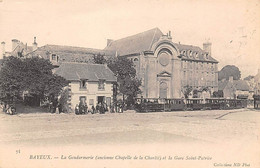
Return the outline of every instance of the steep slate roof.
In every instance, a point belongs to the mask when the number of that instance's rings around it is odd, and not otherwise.
[[[197,46],[187,45],[176,43],[173,44],[178,48],[180,52],[185,51],[186,51],[186,54],[185,55],[181,54],[182,58],[182,59],[189,60],[205,61],[218,63],[219,62],[209,55],[207,59],[204,54],[207,54],[207,52],[206,52],[199,47]],[[188,51],[192,51],[192,55],[190,56],[188,52]],[[198,54],[198,56],[195,55]]]
[[[250,90],[250,88],[247,82],[243,80],[234,80],[234,86],[237,90],[248,91]]]
[[[102,64],[89,64],[83,63],[67,62],[63,62],[60,66],[54,73],[60,76],[61,76],[70,81],[85,79],[89,81],[98,81],[101,79],[112,82],[116,82],[116,78],[113,73],[109,68]]]
[[[260,82],[260,69],[258,69],[258,73],[257,74],[254,78],[256,82]]]
[[[128,37],[113,41],[105,48],[105,50],[116,51],[118,55],[122,56],[126,55],[139,53],[145,51],[151,51],[151,49],[152,45],[158,41],[163,35],[163,34],[159,28],[155,28],[150,30],[134,35]],[[190,49],[193,53],[193,55],[191,56],[182,55],[182,59],[190,60],[205,61],[218,63],[219,62],[210,56],[207,60],[204,55],[205,54],[207,53],[201,49],[201,48],[197,46],[187,45],[176,43],[173,44],[178,48],[180,52],[184,50],[186,51],[186,54]],[[195,53],[198,53],[198,57],[195,57]]]
[[[223,81],[219,81],[218,84],[218,90],[224,90],[224,89],[226,86],[228,82],[227,80]]]
[[[114,51],[109,51],[98,49],[87,48],[70,46],[54,45],[45,45],[41,47],[40,47],[35,51],[33,53],[34,56],[41,56],[42,58],[49,59],[49,53],[52,53],[58,55],[61,62],[74,62],[83,61],[91,62],[93,55],[100,54],[108,57],[116,55]]]
[[[249,91],[250,89],[250,88],[247,82],[243,80],[233,80],[233,84],[232,84],[234,88],[236,88],[238,90],[245,91]],[[223,81],[219,81],[218,84],[218,90],[224,90],[225,87],[229,84],[231,84],[231,82],[227,80]]]
[[[139,53],[145,51],[150,51],[153,44],[158,41],[163,34],[160,29],[156,28],[149,30],[141,33],[124,38],[117,40],[111,42],[105,49],[106,50],[118,51],[117,52],[117,54],[121,56],[131,54]]]

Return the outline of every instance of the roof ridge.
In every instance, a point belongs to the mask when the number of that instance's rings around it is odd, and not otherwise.
[[[69,62],[62,62],[62,64],[80,64],[93,65],[102,66],[106,66],[103,64],[96,64],[92,63],[80,62],[71,62],[67,61]]]
[[[149,49],[151,49],[154,38],[156,33],[158,29],[159,28],[155,28],[155,30],[153,36],[153,37],[149,46]]]
[[[103,49],[92,48],[84,47],[75,46],[65,45],[50,44],[49,44],[46,44],[38,48],[45,47],[45,46],[48,47],[52,46],[65,47],[71,47],[81,49],[91,49],[96,50],[107,51]]]
[[[160,30],[158,27],[155,27],[155,28],[148,30],[135,34],[125,37],[112,41],[111,43],[113,43],[117,41],[129,38],[139,35],[149,32],[153,30],[157,30],[155,31]]]

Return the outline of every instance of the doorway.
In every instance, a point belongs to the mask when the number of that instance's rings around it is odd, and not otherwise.
[[[159,88],[159,98],[167,98],[167,93],[168,87],[166,82],[161,82]]]
[[[105,99],[105,96],[97,96],[98,105],[100,103],[104,103]]]

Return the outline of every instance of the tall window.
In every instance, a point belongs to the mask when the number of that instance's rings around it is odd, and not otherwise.
[[[105,88],[104,87],[105,83],[104,85],[104,80],[99,80],[98,85],[98,89],[100,90],[104,90]]]
[[[81,80],[80,87],[80,88],[85,89],[86,89],[86,80]]]
[[[56,60],[56,54],[52,54],[52,60]]]

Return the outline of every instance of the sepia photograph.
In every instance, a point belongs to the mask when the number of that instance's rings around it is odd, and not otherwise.
[[[0,0],[0,168],[72,168],[154,168],[260,168],[260,0],[120,0]]]

